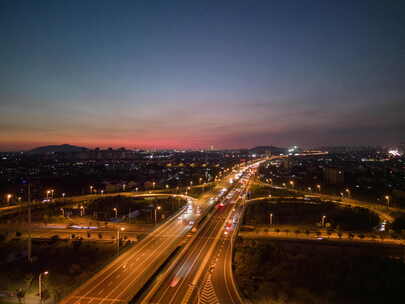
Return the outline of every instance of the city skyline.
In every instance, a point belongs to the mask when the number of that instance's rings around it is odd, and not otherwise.
[[[402,132],[405,128],[404,88],[405,64],[403,36],[405,5],[399,1],[384,2],[376,1],[290,1],[283,3],[276,1],[246,1],[192,3],[179,1],[154,3],[126,1],[119,2],[99,1],[96,6],[90,1],[53,2],[0,1],[0,32],[4,42],[0,52],[0,151],[28,150],[38,146],[67,143],[87,147],[115,147],[161,149],[165,148],[194,149],[208,148],[212,145],[219,149],[232,148],[249,148],[262,145],[287,146],[293,144],[306,147],[337,145],[390,145],[405,141]]]

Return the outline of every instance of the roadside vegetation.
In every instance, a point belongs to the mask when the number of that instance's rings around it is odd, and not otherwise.
[[[324,246],[323,250],[318,246],[287,246],[280,241],[278,242],[266,240],[250,240],[239,238],[235,246],[234,267],[237,281],[244,296],[253,303],[290,304],[321,304],[325,303],[336,304],[383,303],[400,303],[403,296],[402,290],[405,285],[405,264],[399,259],[394,259],[373,253],[372,248],[361,254],[349,248],[343,249]]]
[[[32,243],[33,245],[33,263],[28,263],[26,257],[26,240],[13,239],[6,242],[3,237],[0,241],[0,285],[2,290],[15,291],[20,288],[25,295],[36,295],[38,291],[38,277],[41,272],[48,271],[48,275],[43,276],[43,289],[45,298],[52,298],[56,303],[82,282],[88,279],[99,270],[115,256],[116,252],[116,243],[113,241],[98,242],[86,241],[77,238],[69,240],[65,239],[61,240],[56,236],[50,239],[34,239]],[[130,242],[125,241],[121,241],[122,251],[130,245]]]
[[[274,188],[269,185],[268,186],[262,183],[254,183],[250,188],[250,199],[258,198],[263,197],[268,197],[269,195],[276,196],[285,196],[294,197],[303,196],[287,189],[278,188]]]
[[[326,202],[319,203],[315,202],[294,201],[262,200],[263,201],[254,202],[248,205],[245,215],[243,224],[250,225],[270,225],[270,215],[272,215],[272,226],[293,226],[303,229],[326,228],[335,230],[346,231],[357,231],[370,232],[378,225],[380,221],[378,216],[374,213],[364,208],[343,206],[334,203]],[[324,223],[321,222],[324,215]]]

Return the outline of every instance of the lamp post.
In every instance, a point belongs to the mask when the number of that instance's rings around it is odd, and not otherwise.
[[[84,214],[84,209],[85,209],[83,205],[81,205],[80,208],[80,216],[83,216]]]
[[[326,216],[324,214],[321,219],[321,224],[323,228],[325,225]]]
[[[100,194],[103,195],[104,194],[104,190],[102,190],[104,189],[100,190]]]
[[[153,189],[155,189],[155,187],[156,183],[154,182],[151,184],[153,185]]]
[[[94,192],[93,191],[93,187],[94,188],[91,184],[90,189],[90,193]]]
[[[289,182],[292,188],[294,188],[294,181],[291,181]]]
[[[126,229],[123,227],[119,227],[121,228],[117,229],[117,241],[116,239],[117,243],[117,256],[119,255],[120,243],[120,231],[124,232],[123,231]]]
[[[312,190],[312,188],[310,187],[308,187],[308,191],[311,192]]]
[[[159,206],[155,207],[154,211],[155,219],[155,226],[157,223],[157,210],[160,210],[161,208],[162,207]]]
[[[321,185],[319,184],[316,186],[319,192],[320,194],[321,192]]]
[[[38,295],[39,293],[40,300],[42,303],[42,276],[44,275],[48,275],[48,271],[44,271],[46,272],[41,272],[39,275],[39,290]]]
[[[113,210],[115,213],[115,217],[116,219],[118,215],[118,211],[117,208],[113,208]]]
[[[46,193],[46,199],[49,200],[49,195],[51,192],[51,190],[47,190]]]
[[[387,208],[389,208],[390,202],[390,196],[386,195],[385,198],[387,202]]]
[[[122,187],[123,192],[125,192],[126,188],[126,184],[123,184]]]
[[[62,208],[60,208],[61,213],[62,211],[62,216],[64,217],[65,216],[64,209]]]
[[[273,213],[270,213],[269,217],[270,219],[270,225],[274,224],[273,223]]]
[[[9,204],[12,197],[12,194],[7,194],[6,196],[7,204]]]
[[[346,194],[347,192],[348,198],[351,198],[351,193],[350,189],[346,188],[348,189],[345,189]]]
[[[66,195],[66,193],[62,193],[62,194],[63,199]]]

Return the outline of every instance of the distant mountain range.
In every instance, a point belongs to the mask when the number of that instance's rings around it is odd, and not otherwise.
[[[57,152],[74,152],[85,151],[89,150],[88,148],[66,144],[61,144],[63,145],[50,145],[46,146],[38,147],[27,152],[29,154],[51,154]]]

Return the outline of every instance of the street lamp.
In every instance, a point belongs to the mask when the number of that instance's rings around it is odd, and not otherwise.
[[[42,303],[42,276],[44,275],[48,275],[48,271],[44,271],[46,272],[41,272],[39,275],[39,290],[38,295],[39,293],[40,300]]]
[[[167,188],[165,189],[169,189],[169,185],[167,183],[165,187]]]
[[[90,189],[90,193],[94,192],[93,191],[93,187],[94,188],[91,184]]]
[[[83,205],[81,205],[80,208],[80,215],[83,216],[84,214],[84,209],[85,209]]]
[[[344,193],[342,192],[340,192],[341,197],[343,198],[344,197]]]
[[[274,224],[273,223],[273,213],[270,213],[270,225]]]
[[[348,188],[344,190],[346,191],[344,192],[347,192],[348,196],[349,199],[351,197],[351,193],[349,189]]]
[[[294,187],[294,181],[291,181],[289,182],[293,189]]]
[[[284,182],[283,181],[282,185],[285,189],[286,186],[286,183]]]
[[[63,199],[66,195],[66,193],[62,193],[62,194]]]
[[[51,190],[47,190],[46,193],[46,199],[49,200],[49,195],[51,192]]]
[[[113,208],[113,210],[115,213],[115,217],[116,219],[118,215],[118,211],[117,208]]]
[[[319,184],[316,186],[319,192],[321,192],[321,185]]]
[[[154,211],[155,219],[155,226],[157,223],[157,210],[160,210],[161,208],[162,207],[159,206],[155,207]]]
[[[311,192],[312,190],[312,188],[310,187],[308,187],[308,191]]]
[[[100,191],[101,195],[105,194],[104,193],[104,190],[103,189]]]
[[[64,209],[62,208],[60,208],[61,213],[62,211],[62,216],[64,217],[65,216]]]
[[[135,191],[138,192],[138,187],[137,188],[136,186]]]
[[[193,181],[190,181],[190,186],[194,185],[193,184]]]
[[[12,194],[8,194],[6,195],[7,203],[8,205],[10,202],[11,197],[12,199]]]
[[[324,214],[321,219],[321,224],[323,228],[325,225],[326,216]]]
[[[153,185],[153,189],[155,189],[155,187],[156,183],[154,182],[151,184]]]
[[[390,200],[390,196],[386,195],[385,198],[387,202],[387,208],[389,208]]]
[[[126,184],[123,184],[122,187],[122,188],[125,193],[126,188]]]
[[[123,227],[119,227],[121,228],[117,229],[117,241],[116,239],[117,243],[117,255],[119,255],[120,241],[120,231],[124,232],[123,231],[126,229]]]

